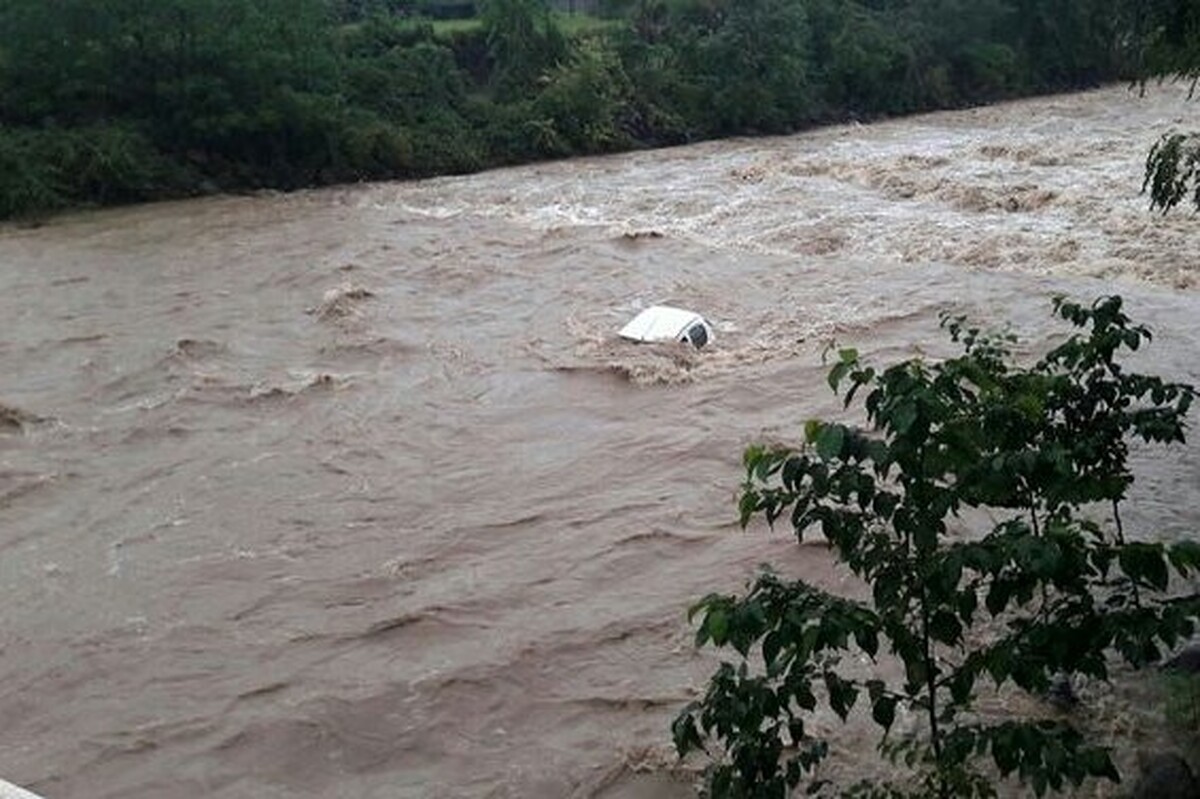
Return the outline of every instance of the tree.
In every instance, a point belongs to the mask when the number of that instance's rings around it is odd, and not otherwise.
[[[1200,598],[1172,593],[1171,569],[1184,579],[1200,571],[1200,543],[1163,544],[1129,536],[1120,511],[1134,478],[1128,463],[1130,438],[1161,444],[1181,443],[1194,388],[1128,370],[1124,363],[1151,335],[1124,315],[1121,298],[1111,296],[1086,307],[1058,299],[1055,312],[1078,331],[1032,366],[1019,366],[1009,350],[1014,337],[988,335],[953,318],[942,323],[964,354],[938,363],[910,359],[879,372],[863,364],[854,350],[842,350],[828,377],[848,407],[863,393],[868,427],[810,421],[802,448],[750,446],[744,457],[747,473],[740,502],[741,520],[788,518],[798,538],[816,525],[844,566],[871,588],[869,601],[843,597],[767,572],[742,596],[708,595],[691,610],[701,618],[695,640],[736,650],[741,662],[721,664],[702,699],[684,708],[672,728],[681,755],[716,741],[721,753],[709,773],[713,797],[783,797],[809,775],[811,790],[825,788],[812,772],[829,751],[805,722],[820,702],[845,720],[861,700],[884,734],[879,750],[910,770],[906,779],[851,787],[851,795],[879,797],[994,797],[989,769],[1018,779],[1039,795],[1094,778],[1120,779],[1106,748],[1088,743],[1069,722],[1049,718],[992,720],[973,711],[976,685],[984,679],[1038,695],[1060,675],[1108,680],[1111,656],[1138,667],[1157,661],[1165,648],[1193,632]],[[841,655],[853,651],[898,664],[899,681],[855,674],[840,667]],[[1000,521],[978,538],[951,535],[948,523],[966,509],[984,509]],[[913,735],[889,735],[902,710],[923,721]],[[1001,631],[989,640],[975,628],[984,623]],[[1090,515],[1098,507],[1108,510],[1104,521]]]
[[[1143,81],[1147,76],[1190,81],[1189,99],[1193,98],[1200,76],[1200,6],[1187,0],[1148,0],[1147,7],[1139,19],[1143,66]],[[1152,207],[1165,213],[1183,202],[1189,202],[1200,211],[1200,131],[1167,131],[1153,147],[1147,157],[1143,190],[1149,192]]]
[[[630,92],[629,82],[614,54],[595,40],[585,40],[580,42],[568,61],[557,66],[547,74],[544,87],[532,103],[532,116],[539,121],[544,120],[544,130],[550,136],[542,152],[562,154],[601,152],[627,146],[630,139],[621,125],[631,115],[628,99]]]
[[[799,0],[683,0],[667,5],[663,35],[673,51],[674,68],[683,77],[679,93],[684,116],[700,121],[706,135],[726,135],[739,132],[778,132],[793,129],[812,119],[808,53],[809,34],[804,3]]]
[[[568,48],[567,41],[551,14],[545,0],[485,0],[481,9],[481,15],[494,65],[494,81],[500,96],[507,99],[518,97],[532,87],[554,67],[566,59]]]

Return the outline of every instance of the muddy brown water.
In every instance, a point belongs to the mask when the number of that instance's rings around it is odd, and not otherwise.
[[[233,797],[618,797],[687,795],[688,769],[675,766],[668,721],[700,688],[714,660],[693,650],[684,609],[706,591],[737,589],[765,560],[834,589],[850,587],[822,549],[733,523],[741,447],[759,439],[795,440],[805,418],[837,412],[819,360],[831,340],[881,360],[946,351],[935,328],[942,310],[966,312],[985,324],[1012,322],[1033,354],[1063,334],[1049,318],[1049,297],[1058,291],[1083,299],[1118,290],[1158,334],[1145,364],[1173,378],[1200,381],[1200,222],[1189,212],[1153,215],[1138,192],[1145,150],[1165,127],[1200,123],[1180,88],[1155,88],[1140,98],[1119,88],[796,135],[563,162],[462,177],[271,196],[207,199],[60,217],[37,229],[0,229],[0,777],[61,799]],[[1128,519],[1145,537],[1173,538],[1195,531],[1200,515],[1200,467],[1192,444],[1171,453],[1137,450],[1139,478]],[[702,352],[621,342],[613,331],[648,303],[690,306],[713,320],[718,341]],[[1128,749],[1155,738],[1162,719],[1136,687],[1096,691],[1085,722]],[[862,773],[872,733],[831,724],[838,778]]]

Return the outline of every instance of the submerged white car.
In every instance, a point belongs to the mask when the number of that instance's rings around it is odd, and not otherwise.
[[[699,313],[669,306],[653,306],[642,311],[619,331],[620,336],[631,340],[643,342],[674,341],[686,342],[697,348],[703,347],[714,338],[711,326]]]
[[[0,779],[0,799],[40,799],[42,798],[18,786]]]

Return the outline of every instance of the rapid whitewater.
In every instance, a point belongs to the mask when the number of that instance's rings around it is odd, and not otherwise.
[[[739,140],[502,170],[471,176],[253,197],[224,197],[63,216],[36,228],[0,227],[0,778],[57,799],[341,797],[687,797],[692,764],[677,765],[669,742],[669,719],[702,688],[715,660],[693,649],[685,609],[705,592],[738,590],[763,561],[836,590],[845,587],[823,548],[735,523],[741,448],[757,440],[797,441],[805,419],[840,411],[822,376],[821,352],[834,340],[879,361],[946,351],[936,320],[946,310],[1021,332],[1024,352],[1037,353],[1064,333],[1051,319],[1049,297],[1123,293],[1130,313],[1157,333],[1143,368],[1200,384],[1200,222],[1191,211],[1155,215],[1139,191],[1146,150],[1170,126],[1200,127],[1200,107],[1173,85],[1138,95],[1122,87],[768,139]],[[1200,530],[1200,459],[1192,442],[1177,452],[1139,451],[1127,526],[1168,540]],[[1085,727],[1120,741],[1122,766],[1162,732],[1151,686],[1140,682],[1085,691]],[[673,304],[705,313],[718,335],[704,351],[620,341],[615,332],[643,306]],[[831,723],[833,776],[855,773],[872,733]]]

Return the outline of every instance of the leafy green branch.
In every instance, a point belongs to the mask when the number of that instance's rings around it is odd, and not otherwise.
[[[1120,779],[1106,748],[1086,745],[1069,723],[1034,719],[985,723],[972,709],[979,679],[1039,694],[1061,675],[1107,680],[1112,656],[1142,667],[1194,632],[1200,600],[1177,589],[1200,570],[1200,545],[1190,540],[1167,544],[1127,535],[1119,511],[1134,477],[1128,465],[1129,441],[1180,444],[1195,391],[1192,386],[1130,371],[1126,362],[1152,335],[1127,317],[1117,296],[1085,306],[1057,299],[1054,312],[1077,331],[1031,366],[1017,365],[1010,351],[1014,336],[988,334],[958,318],[943,318],[943,326],[964,354],[935,364],[913,359],[880,371],[862,364],[855,349],[839,350],[828,380],[848,408],[861,396],[867,427],[812,420],[800,448],[751,446],[744,453],[746,477],[738,507],[743,527],[760,514],[770,525],[786,516],[798,538],[817,527],[841,563],[870,587],[870,600],[840,598],[807,584],[763,573],[744,597],[709,595],[692,609],[699,620],[696,642],[735,649],[742,662],[722,664],[703,699],[685,708],[672,728],[681,755],[717,742],[709,787],[715,797],[781,797],[806,779],[811,791],[833,790],[815,774],[828,751],[804,723],[821,703],[844,721],[863,696],[871,718],[884,732],[880,751],[913,769],[908,783],[851,785],[848,796],[993,796],[989,774],[1013,775],[1039,795],[1093,778]],[[848,651],[898,661],[904,678],[896,683],[846,674],[839,665]],[[949,522],[968,508],[987,509],[998,522],[980,536],[951,535]],[[920,736],[891,736],[899,709],[924,720]],[[1108,508],[1107,518],[1092,519],[1095,508]]]

